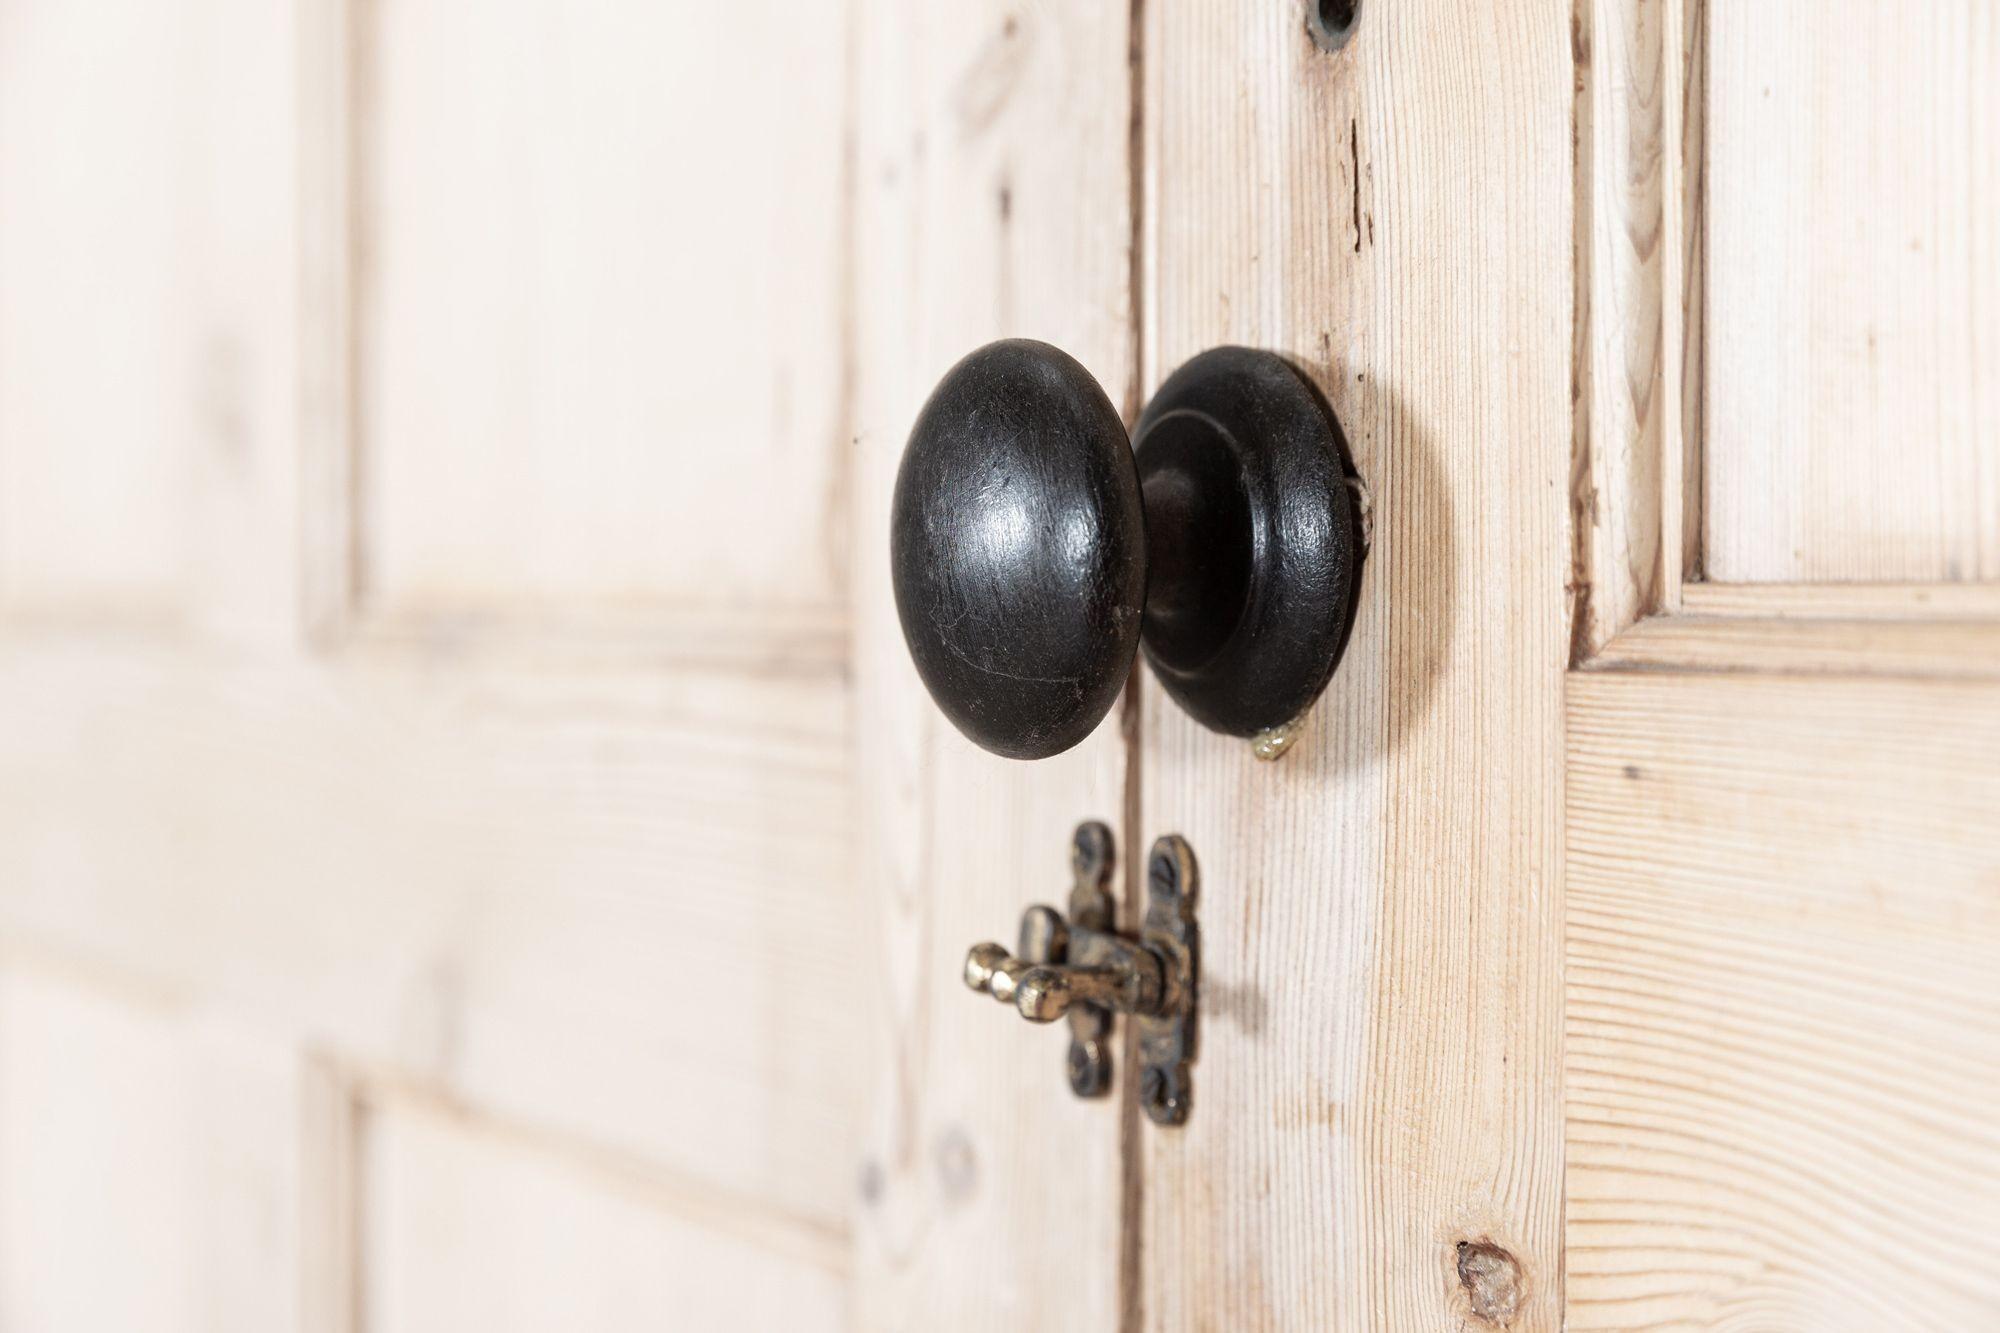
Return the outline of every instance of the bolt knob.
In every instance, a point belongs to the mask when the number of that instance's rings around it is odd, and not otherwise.
[[[1014,1001],[1020,1014],[1031,1022],[1052,1022],[1067,1013],[1075,997],[1073,984],[1065,971],[1051,967],[1036,967],[1023,974],[1015,990]]]

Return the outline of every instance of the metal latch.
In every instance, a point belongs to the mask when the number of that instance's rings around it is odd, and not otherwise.
[[[1190,1102],[1190,1066],[1195,1057],[1198,964],[1197,869],[1190,847],[1177,835],[1162,836],[1152,847],[1147,874],[1147,911],[1138,941],[1116,933],[1110,885],[1114,841],[1107,825],[1093,821],[1079,825],[1073,836],[1069,916],[1041,904],[1028,908],[1021,921],[1017,955],[992,942],[977,944],[967,954],[963,976],[969,988],[1015,1006],[1028,1021],[1044,1023],[1068,1016],[1072,1034],[1067,1063],[1070,1086],[1077,1096],[1096,1097],[1108,1089],[1111,1076],[1110,1031],[1114,1013],[1132,1014],[1138,1025],[1141,1103],[1154,1123],[1177,1126],[1186,1120]]]

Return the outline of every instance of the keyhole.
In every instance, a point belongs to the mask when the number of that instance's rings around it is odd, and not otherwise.
[[[1343,47],[1351,35],[1357,20],[1359,0],[1306,0],[1307,27],[1316,44],[1326,51],[1337,51]]]

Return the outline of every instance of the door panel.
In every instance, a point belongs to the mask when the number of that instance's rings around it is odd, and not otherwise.
[[[1982,0],[1950,0],[1894,9],[1855,0],[1714,5],[1706,26],[1707,323],[1705,560],[1708,577],[1722,582],[1963,581],[2000,579],[2000,480],[1992,445],[2000,435],[2000,233],[2000,17]]]
[[[908,660],[891,593],[887,533],[895,470],[915,415],[935,381],[964,353],[998,336],[1039,337],[1072,353],[1133,416],[1130,195],[1129,37],[1124,6],[868,0],[859,31],[856,261],[858,398],[854,508],[854,635],[861,864],[881,966],[869,996],[877,1048],[861,1178],[859,1326],[873,1330],[963,1327],[1115,1328],[1122,1288],[1120,1123],[1134,1115],[1121,1081],[1108,1097],[1083,1102],[1068,1091],[1063,1030],[1032,1026],[960,983],[966,948],[981,940],[1013,941],[1025,906],[1066,903],[1071,830],[1086,818],[1120,829],[1127,903],[1138,836],[1127,820],[1128,743],[1118,711],[1071,753],[1029,765],[981,752],[937,714]]]
[[[0,3],[0,477],[0,613],[9,623],[152,632],[195,626],[231,640],[282,641],[295,617],[295,572],[280,558],[297,541],[297,465],[288,444],[299,407],[293,366],[296,268],[290,119],[294,26],[286,8],[247,0],[210,0],[174,12],[112,0],[72,5]]]
[[[626,1292],[658,1309],[696,1275],[755,1284],[814,1326],[844,1321],[867,1030],[848,1004],[872,975],[857,896],[844,564],[851,429],[844,353],[849,7],[754,4],[659,14],[609,5],[203,0],[161,27],[137,4],[0,4],[0,734],[0,942],[10,959],[66,968],[79,1007],[152,992],[255,1033],[310,1089],[261,1099],[258,1125],[238,1124],[234,1077],[181,1054],[178,1020],[143,1015],[59,1061],[66,1019],[51,1005],[14,1005],[10,1039],[37,1081],[0,1101],[0,1140],[35,1172],[8,1173],[7,1207],[52,1210],[51,1182],[92,1179],[94,1150],[130,1171],[143,1208],[0,1234],[11,1329],[144,1325],[331,1329],[465,1314],[479,1275],[564,1238],[549,1219],[485,1215],[452,1243],[384,1206],[514,1210],[538,1199],[605,1248],[601,1262],[569,1251],[534,1294]],[[440,1134],[366,1138],[383,1091],[452,1109]],[[172,1314],[132,1318],[103,1283],[108,1254],[130,1262],[133,1296]],[[264,1210],[203,1247],[235,1190]],[[710,1304],[708,1327],[762,1327],[763,1308]],[[215,1135],[243,1139],[234,1177],[210,1179]]]
[[[301,1132],[322,1087],[308,1061],[280,1039],[231,1017],[194,1008],[172,994],[122,985],[70,966],[25,960],[10,952],[0,964],[0,1237],[0,1324],[10,1329],[143,1327],[170,1332],[300,1327],[307,1236],[285,1223],[305,1209],[313,1161]],[[106,1280],[106,1256],[118,1256],[116,1280]]]
[[[391,664],[357,674],[116,645],[0,651],[0,719],[10,748],[0,787],[9,822],[0,850],[9,926],[192,992],[227,996],[362,1061],[422,1078],[466,1098],[838,1226],[853,1189],[854,1161],[826,1146],[851,1138],[858,1104],[847,1073],[864,1054],[861,1030],[826,999],[847,985],[862,936],[841,887],[850,846],[845,713],[839,683],[654,674],[530,677],[512,665],[458,668],[447,686],[412,684]]]
[[[828,610],[839,600],[841,510],[834,489],[842,398],[844,8],[840,5],[648,6],[363,2],[354,23],[355,353],[362,593],[388,610],[465,606],[503,617],[553,602],[567,617],[593,602]]]
[[[78,5],[36,14],[11,5],[0,13],[0,50],[6,53],[6,78],[0,88],[0,197],[7,201],[6,228],[0,232],[0,286],[10,295],[0,312],[0,442],[9,483],[0,493],[0,558],[8,602],[174,599],[186,574],[186,534],[177,502],[191,413],[183,391],[194,367],[183,364],[181,348],[199,331],[202,315],[178,230],[200,209],[190,168],[201,150],[193,125],[195,70],[185,33],[164,8],[145,20],[105,24],[105,6]],[[130,90],[128,100],[97,98],[76,70],[90,69]],[[49,310],[68,310],[73,318],[52,322]]]
[[[1446,1327],[1482,1311],[1521,1329],[1560,1326],[1559,751],[1555,744],[1567,628],[1548,552],[1560,548],[1569,403],[1567,197],[1559,185],[1570,165],[1566,16],[1548,5],[1362,4],[1352,40],[1336,55],[1313,46],[1294,5],[1165,3],[1146,5],[1145,382],[1218,342],[1283,350],[1313,376],[1342,420],[1375,514],[1359,620],[1341,668],[1288,756],[1260,764],[1245,742],[1205,732],[1145,681],[1142,828],[1187,835],[1202,869],[1202,1042],[1189,1124],[1176,1132],[1139,1125],[1143,1324],[1160,1329]],[[1506,1276],[1490,1284],[1462,1280],[1485,1256],[1489,1245]]]
[[[1704,0],[1362,0],[1344,47],[1315,45],[1304,0],[636,5],[520,0],[198,0],[166,23],[128,0],[0,0],[0,1312],[6,1327],[405,1328],[651,1322],[718,1327],[1253,1329],[1978,1324],[2000,1283],[1974,1239],[1994,1229],[2000,1144],[1975,1113],[1999,1092],[1994,752],[2000,749],[2000,481],[1991,104],[2000,29],[1978,4],[1709,6]],[[1232,341],[1290,355],[1341,416],[1374,520],[1359,621],[1340,673],[1278,763],[1195,726],[1145,675],[1077,750],[1031,767],[980,753],[931,707],[903,649],[883,540],[898,455],[928,389],[966,351],[1002,335],[1045,338],[1078,356],[1130,418],[1176,365]],[[1127,925],[1151,839],[1185,834],[1202,871],[1202,1034],[1185,1128],[1146,1122],[1124,1074],[1101,1102],[1069,1094],[1062,1036],[963,991],[963,952],[1067,891],[1070,832],[1088,818],[1117,831]]]
[[[391,1096],[364,1109],[359,1134],[362,1261],[367,1277],[362,1326],[385,1333],[442,1329],[525,1330],[622,1327],[779,1329],[818,1333],[843,1327],[844,1246],[743,1229],[742,1219],[703,1211],[680,1190],[655,1188],[617,1161],[581,1162],[425,1104]]]
[[[1965,5],[1887,16],[1856,8],[1620,3],[1594,5],[1578,215],[1594,222],[1581,282],[1579,381],[1595,388],[1579,419],[1575,470],[1577,657],[1568,692],[1566,990],[1568,1316],[1571,1328],[1966,1326],[1984,1321],[2000,1270],[1957,1240],[1991,1227],[2000,1142],[1969,1109],[1992,1101],[2000,1058],[2000,990],[1992,967],[2000,848],[1993,838],[2000,610],[1984,550],[2000,507],[1987,485],[2000,427],[1985,411],[1985,363],[1969,357],[1995,307],[1978,274],[1977,196],[1991,163],[1977,70],[1992,61],[1991,22]]]
[[[1955,1259],[1940,1237],[1984,1234],[2000,1223],[2000,1136],[1983,1110],[2000,1096],[2000,994],[1991,977],[2000,939],[2000,832],[1990,814],[2000,802],[2000,685],[1837,675],[1582,673],[1569,688],[1567,1030],[1569,1303],[1571,1327],[1710,1327],[1762,1321],[1818,1327],[1977,1326],[2000,1291],[2000,1271]]]

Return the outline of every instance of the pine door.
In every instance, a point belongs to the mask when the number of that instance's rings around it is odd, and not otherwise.
[[[1432,0],[850,0],[828,3],[0,0],[0,1329],[1037,1328],[1188,1330],[1984,1327],[2000,1293],[2000,1133],[2000,451],[2000,24],[1980,1]],[[1313,377],[1343,422],[1373,515],[1357,625],[1342,667],[1288,755],[1269,763],[1185,717],[1141,669],[1097,733],[1055,760],[1002,761],[961,739],[926,697],[902,646],[885,540],[897,458],[928,389],[966,350],[1004,335],[1043,338],[1079,358],[1132,420],[1175,366],[1226,342],[1278,350]],[[1070,1095],[1060,1039],[964,993],[963,951],[1065,891],[1070,831],[1091,818],[1112,828],[1128,924],[1152,839],[1184,835],[1202,872],[1201,1034],[1188,1123],[1155,1127],[1122,1076],[1101,1101]]]
[[[0,2],[0,1000],[0,1328],[42,1330],[828,1329],[846,1326],[864,1029],[842,1002],[868,935],[853,895],[847,616],[846,162],[851,16],[843,6],[272,0]]]
[[[948,21],[908,3],[903,41],[862,48],[859,265],[861,451],[856,534],[881,531],[902,431],[926,387],[969,345],[1009,333],[1060,343],[1135,410],[1177,364],[1222,342],[1279,349],[1312,374],[1342,419],[1373,503],[1373,538],[1352,645],[1302,739],[1274,765],[1189,721],[1144,674],[1091,743],[1027,770],[979,755],[932,710],[902,655],[882,551],[862,540],[855,559],[865,888],[880,906],[890,1043],[869,1122],[859,1233],[867,1327],[1004,1317],[1023,1326],[1173,1329],[1980,1327],[1988,1321],[2000,1269],[1968,1243],[1996,1223],[2000,1145],[1983,1110],[2000,1094],[2000,706],[1995,534],[2000,531],[1999,30],[1983,5],[1707,5],[1697,0],[1283,5],[1146,0],[1123,14],[1048,5]],[[1051,1040],[953,992],[957,945],[1003,933],[1024,901],[1060,901],[1066,831],[1082,815],[1120,828],[1131,903],[1135,855],[1162,832],[1186,835],[1202,868],[1201,1040],[1189,1123],[1176,1131],[1068,1097]]]

